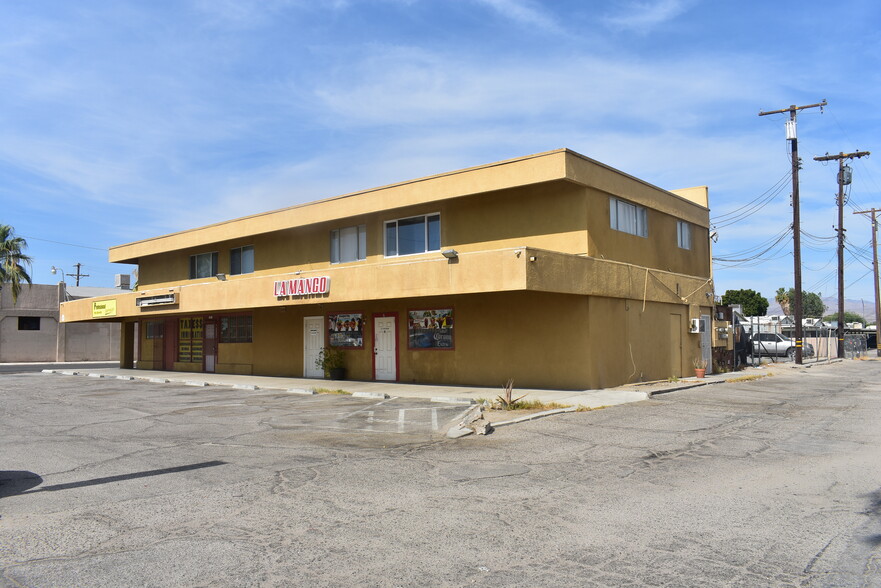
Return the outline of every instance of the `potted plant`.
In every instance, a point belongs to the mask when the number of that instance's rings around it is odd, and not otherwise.
[[[319,352],[316,362],[316,367],[322,369],[326,378],[334,380],[341,380],[345,379],[346,374],[344,353],[340,348],[332,347],[323,347]]]
[[[693,359],[693,363],[695,370],[695,374],[697,378],[704,378],[706,374],[706,369],[708,363],[706,359],[701,357]]]

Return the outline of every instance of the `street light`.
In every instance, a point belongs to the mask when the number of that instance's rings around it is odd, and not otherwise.
[[[50,269],[50,272],[54,275],[58,273],[59,272],[61,272],[61,280],[60,280],[63,284],[65,274],[64,270],[61,268],[53,265]]]

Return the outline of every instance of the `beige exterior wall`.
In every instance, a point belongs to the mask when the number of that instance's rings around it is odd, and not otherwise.
[[[112,248],[110,261],[139,262],[139,292],[115,296],[117,315],[109,320],[134,321],[246,311],[253,316],[253,343],[219,343],[216,371],[293,376],[303,375],[303,318],[336,311],[364,313],[366,346],[371,347],[373,313],[398,313],[399,381],[500,385],[512,377],[520,387],[547,386],[566,388],[606,387],[636,380],[659,379],[689,373],[692,358],[699,353],[699,336],[687,332],[689,320],[709,312],[712,296],[705,187],[670,193],[570,151],[562,150],[432,177],[227,222]],[[436,252],[389,258],[384,257],[384,222],[391,220],[439,212],[442,249],[455,248],[459,257],[451,262]],[[407,350],[406,319],[408,308],[455,308],[455,351]],[[253,245],[256,271],[245,275],[189,280],[189,258],[194,254],[218,251],[218,272],[228,274],[230,248]],[[367,259],[357,262],[330,264],[330,230],[362,224],[367,228]],[[646,208],[648,232],[646,238],[611,229],[610,197]],[[276,298],[272,288],[277,279],[330,277],[329,294]],[[372,349],[348,351],[350,378],[373,379]],[[162,356],[141,330],[139,368],[162,366]],[[63,322],[92,321],[91,306],[73,301],[62,306]],[[137,307],[137,298],[174,294],[174,305]],[[677,223],[688,222],[692,248],[677,247]],[[170,369],[201,371],[201,365],[174,363]]]
[[[52,362],[75,361],[105,361],[119,359],[119,323],[83,323],[73,324],[59,323],[59,301],[64,291],[62,286],[36,284],[31,286],[24,286],[17,302],[13,305],[10,288],[0,289],[0,362]],[[19,330],[19,317],[40,317],[40,330]]]

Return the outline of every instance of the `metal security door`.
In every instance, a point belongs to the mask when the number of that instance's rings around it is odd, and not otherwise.
[[[204,371],[207,373],[214,373],[216,369],[217,341],[216,334],[216,322],[210,319],[206,319],[204,329]]]
[[[701,323],[701,331],[700,335],[701,339],[700,343],[701,347],[701,353],[702,359],[706,361],[706,374],[712,374],[712,344],[711,321],[711,317],[708,315],[701,315],[700,319]]]
[[[376,316],[374,320],[374,375],[376,380],[397,381],[397,360],[396,316]]]
[[[304,318],[304,377],[309,378],[323,378],[324,374],[320,367],[316,365],[320,352],[324,344],[323,328],[324,326],[324,318],[320,316]]]

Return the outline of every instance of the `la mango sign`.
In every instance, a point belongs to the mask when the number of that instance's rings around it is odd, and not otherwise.
[[[97,318],[115,316],[117,315],[117,302],[114,298],[110,300],[92,302],[92,317]]]
[[[298,278],[294,279],[280,280],[274,282],[274,297],[304,296],[322,294],[327,294],[330,289],[330,278],[325,275],[320,277]]]

